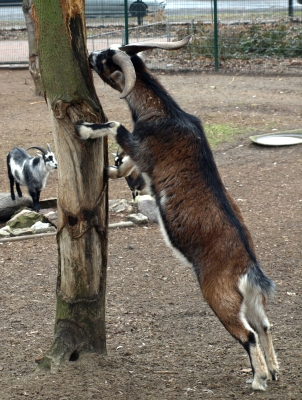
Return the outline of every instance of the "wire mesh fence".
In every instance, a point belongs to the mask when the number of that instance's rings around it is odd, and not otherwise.
[[[140,41],[172,41],[180,39],[189,34],[194,35],[190,45],[181,51],[171,52],[154,51],[148,59],[149,67],[160,69],[201,71],[208,70],[215,70],[236,72],[287,73],[302,74],[302,0],[145,0],[127,0],[128,9],[125,13],[125,0],[87,0],[85,9],[87,32],[87,46],[89,51],[105,48],[113,44]],[[0,64],[28,64],[28,50],[27,35],[22,8],[22,1],[14,0],[0,0]]]

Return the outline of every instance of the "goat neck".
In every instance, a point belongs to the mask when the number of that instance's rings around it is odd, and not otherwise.
[[[176,104],[167,91],[156,78],[147,68],[139,56],[136,55],[131,57],[131,60],[135,69],[136,75],[136,81],[133,89],[125,99],[132,113],[133,120],[135,121],[142,117],[147,117],[169,116],[169,110],[171,103]]]

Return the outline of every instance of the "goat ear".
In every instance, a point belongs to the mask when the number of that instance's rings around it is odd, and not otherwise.
[[[36,153],[37,156],[41,158],[43,158],[42,154],[40,153]]]

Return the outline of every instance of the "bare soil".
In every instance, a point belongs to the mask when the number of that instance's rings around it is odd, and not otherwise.
[[[208,123],[229,124],[242,130],[240,135],[214,149],[214,154],[224,183],[241,208],[245,221],[251,232],[264,270],[277,284],[276,296],[268,303],[268,314],[273,327],[274,342],[280,364],[280,379],[276,382],[269,382],[267,393],[253,393],[247,380],[251,377],[249,360],[243,348],[228,334],[203,300],[193,273],[178,261],[165,246],[157,224],[109,231],[109,265],[107,287],[107,356],[87,354],[62,366],[58,374],[46,373],[34,374],[35,363],[52,344],[56,301],[57,251],[55,238],[0,244],[0,400],[23,399],[130,399],[241,399],[300,400],[302,396],[301,308],[302,304],[301,275],[302,191],[301,186],[302,166],[300,145],[285,147],[260,147],[249,142],[248,135],[279,130],[301,128],[302,104],[301,77],[236,76],[211,74],[182,74],[169,75],[159,73],[162,82],[185,110],[200,116],[206,129]],[[6,154],[14,146],[44,145],[53,143],[49,116],[44,100],[34,95],[34,88],[28,71],[0,70],[0,104],[1,114],[0,157],[0,192],[9,192],[9,186],[6,174]],[[131,128],[130,115],[124,102],[118,99],[117,93],[96,79],[96,87],[108,118],[121,121]],[[131,194],[123,180],[110,181],[110,198],[131,198]],[[55,172],[49,179],[42,198],[57,196],[57,177]],[[111,221],[123,220],[124,215],[110,216]]]

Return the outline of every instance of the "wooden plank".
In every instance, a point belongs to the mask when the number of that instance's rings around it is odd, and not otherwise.
[[[11,242],[26,240],[36,239],[54,236],[56,235],[56,232],[52,232],[48,233],[45,233],[29,235],[10,237],[0,238],[0,243]],[[130,227],[134,226],[134,223],[130,221],[124,221],[126,222],[121,222],[117,223],[109,224],[108,229],[122,228]]]

